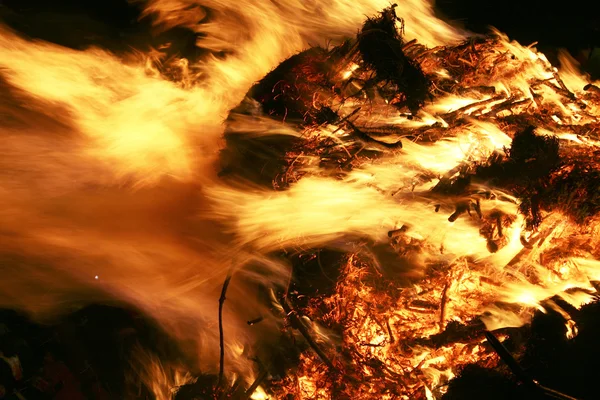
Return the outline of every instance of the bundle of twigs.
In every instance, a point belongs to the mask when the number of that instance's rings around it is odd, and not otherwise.
[[[291,57],[251,89],[245,102],[231,115],[242,114],[284,122],[302,132],[302,138],[285,143],[282,150],[269,141],[269,154],[284,154],[271,179],[276,189],[285,189],[305,176],[308,162],[318,160],[320,168],[341,176],[381,155],[402,151],[402,141],[433,142],[452,135],[476,121],[493,123],[513,139],[512,145],[483,162],[460,165],[431,190],[430,196],[469,199],[473,184],[484,183],[513,193],[520,201],[520,209],[530,229],[536,229],[547,211],[559,210],[579,224],[600,212],[600,165],[596,160],[600,148],[595,144],[600,133],[597,106],[600,102],[600,90],[592,85],[571,90],[544,56],[528,48],[513,44],[500,34],[472,38],[459,45],[428,48],[415,41],[405,42],[402,33],[403,22],[392,6],[366,21],[356,38],[332,49],[313,48]],[[481,345],[485,329],[477,314],[486,301],[485,290],[477,291],[472,309],[456,310],[451,297],[475,295],[461,291],[460,284],[501,286],[499,282],[481,280],[470,261],[431,267],[423,273],[421,293],[373,269],[364,260],[351,256],[344,264],[333,291],[315,297],[307,304],[290,295],[280,299],[292,330],[300,331],[315,352],[304,354],[296,371],[273,384],[277,398],[367,398],[386,394],[392,398],[424,398],[426,380],[422,375],[427,366],[409,363],[421,351],[433,358],[452,359],[454,364],[477,362],[486,367],[498,362],[491,348]],[[480,218],[480,233],[488,242],[488,250],[493,253],[506,244],[503,231],[515,218],[498,212],[482,217],[478,201],[456,203],[456,210],[447,217],[452,222],[469,212]],[[317,334],[302,324],[304,315],[320,322],[342,338],[337,348],[325,348],[311,338]],[[391,247],[400,254],[422,246],[404,236],[402,230],[389,232]],[[464,105],[441,111],[432,106],[442,98],[461,98]],[[538,133],[542,131],[570,133],[572,141],[560,142],[556,136]],[[453,316],[464,315],[460,322],[447,320],[451,310]],[[238,133],[231,129],[226,136],[233,142]],[[366,325],[374,327],[369,335],[364,334]],[[508,275],[517,262],[509,262]],[[525,254],[536,245],[527,243]]]

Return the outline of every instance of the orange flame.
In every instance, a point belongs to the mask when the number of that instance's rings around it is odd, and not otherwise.
[[[297,156],[302,177],[286,191],[272,192],[243,183],[227,184],[217,179],[214,169],[223,122],[229,110],[241,101],[250,86],[285,58],[325,37],[339,40],[354,34],[366,16],[388,5],[387,0],[313,2],[260,0],[241,5],[219,0],[148,0],[143,3],[159,30],[182,25],[204,34],[197,46],[229,54],[225,58],[209,57],[194,65],[181,61],[180,68],[192,70],[183,83],[168,81],[142,59],[123,60],[105,50],[74,51],[44,42],[26,40],[0,26],[0,84],[10,101],[0,100],[0,257],[5,278],[0,283],[0,305],[21,308],[42,318],[67,309],[67,305],[116,299],[131,303],[153,316],[196,355],[203,369],[213,373],[218,366],[217,301],[221,284],[230,266],[245,278],[235,274],[224,315],[229,375],[253,376],[255,367],[247,355],[277,330],[274,318],[249,331],[245,322],[266,308],[258,299],[247,298],[248,288],[265,279],[285,283],[290,270],[269,253],[285,248],[334,247],[354,251],[349,238],[367,239],[375,243],[389,242],[389,232],[408,225],[407,238],[422,245],[409,266],[422,270],[434,261],[452,265],[446,321],[466,321],[485,310],[488,329],[525,324],[532,309],[548,307],[543,301],[557,294],[578,307],[591,299],[589,294],[571,288],[591,289],[590,280],[600,280],[600,264],[589,254],[568,255],[541,267],[539,257],[578,229],[558,214],[547,217],[539,229],[549,235],[544,243],[527,250],[521,242],[523,219],[517,216],[518,201],[509,194],[482,184],[470,200],[480,200],[484,218],[500,211],[514,217],[506,228],[506,245],[490,256],[478,222],[469,218],[447,221],[454,199],[433,198],[426,193],[446,174],[462,163],[481,161],[510,143],[510,137],[496,123],[476,121],[457,130],[448,127],[448,113],[482,100],[462,95],[438,99],[423,110],[418,122],[395,116],[387,120],[409,127],[438,123],[448,128],[448,136],[430,145],[406,142],[401,154],[390,149],[376,161],[363,162],[340,179],[306,155]],[[557,125],[580,125],[597,120],[597,106],[580,95],[587,80],[563,53],[560,73],[567,88],[582,99],[580,106],[565,105],[556,90],[544,85],[531,89],[531,77],[558,86],[557,73],[542,54],[500,35],[498,50],[515,56],[500,67],[490,66],[490,76],[473,77],[505,94],[527,100],[520,109],[553,103],[561,112],[556,114]],[[484,353],[482,348],[460,344],[435,350],[417,348],[393,372],[419,369],[431,398],[434,386],[453,377],[451,357],[467,360]],[[406,16],[407,38],[432,46],[456,43],[465,35],[435,17],[429,1],[411,0],[400,3],[398,14]],[[407,288],[397,299],[399,311],[389,318],[394,325],[407,324],[427,335],[437,332],[444,321],[399,308],[409,295],[429,302],[442,297],[441,280]],[[352,338],[373,345],[363,354],[392,354],[384,331],[368,316]],[[170,373],[156,360],[146,361],[157,398],[170,398],[170,388],[188,381],[189,377]],[[298,384],[305,398],[327,398],[327,392],[318,383],[315,361],[305,356]],[[236,122],[255,135],[274,131],[302,137],[295,128],[237,116]],[[339,126],[324,126],[311,135],[341,138],[349,135]],[[552,132],[564,140],[596,147],[598,142],[565,132]],[[371,293],[364,287],[358,295],[363,307]],[[497,303],[519,305],[519,311],[509,311]],[[498,98],[485,106],[484,113],[505,99]],[[204,21],[206,7],[211,8],[214,19]],[[341,77],[348,79],[356,68],[352,66]],[[432,73],[450,76],[435,65]],[[367,315],[365,309],[357,308],[355,317]],[[577,328],[567,321],[571,337]],[[268,396],[259,389],[254,398]]]

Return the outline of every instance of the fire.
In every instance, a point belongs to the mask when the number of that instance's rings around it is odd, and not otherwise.
[[[183,367],[179,365],[164,365],[162,361],[156,356],[145,351],[141,348],[137,348],[133,356],[131,361],[135,368],[139,373],[142,381],[146,383],[156,400],[170,400],[181,386],[195,382],[198,378],[195,378]],[[133,398],[137,395],[132,393],[131,396]]]
[[[311,44],[354,37],[365,18],[389,6],[387,1],[276,2],[256,1],[242,5],[216,0],[148,0],[143,2],[158,31],[181,25],[202,34],[197,45],[213,53],[198,61],[165,60],[159,50],[118,56],[100,48],[77,51],[44,42],[27,40],[0,26],[0,88],[10,100],[0,102],[0,168],[0,255],[7,278],[0,283],[0,303],[45,319],[83,302],[124,300],[157,319],[194,359],[198,365],[171,365],[140,352],[137,370],[157,399],[173,399],[174,388],[194,381],[188,369],[216,375],[220,364],[218,298],[224,278],[234,271],[223,316],[226,382],[253,389],[246,398],[330,399],[352,392],[356,398],[437,399],[462,366],[472,363],[493,367],[498,361],[481,332],[525,325],[535,310],[554,310],[564,317],[567,338],[576,337],[578,329],[570,314],[550,299],[557,296],[577,308],[592,300],[600,273],[597,218],[584,202],[587,189],[570,183],[597,166],[599,103],[597,89],[564,52],[557,69],[532,46],[524,47],[498,32],[488,38],[463,42],[467,35],[434,17],[432,5],[424,0],[403,1],[394,12],[404,18],[403,51],[412,66],[433,82],[431,98],[416,105],[378,85],[378,93],[369,99],[367,84],[373,71],[359,51],[348,51],[332,63],[330,87],[312,93],[309,112],[334,110],[338,118],[306,125],[271,115],[231,111],[240,103],[257,107],[255,99],[243,98],[251,87],[279,63]],[[223,133],[250,140],[277,135],[295,141],[284,157],[286,166],[273,179],[275,188],[217,174]],[[277,288],[288,294],[291,270],[283,256],[319,254],[322,248],[346,253],[331,293],[319,293],[298,309],[286,310]],[[306,331],[316,337],[331,365],[309,349],[300,354],[298,364],[285,375],[253,386],[272,340],[294,325],[289,322],[295,314]],[[546,184],[564,185],[547,204],[527,204],[531,183],[497,179],[492,171],[518,164],[535,171],[536,162],[550,164]],[[566,163],[519,156],[518,137],[538,141]],[[270,287],[270,305],[256,294],[257,287]],[[533,131],[523,129],[533,119],[539,125]],[[322,54],[336,54],[332,43]],[[246,322],[259,317],[260,325]]]

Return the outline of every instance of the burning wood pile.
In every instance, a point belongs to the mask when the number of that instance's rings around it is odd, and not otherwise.
[[[69,369],[50,357],[45,368],[79,371],[96,363],[82,387],[89,391],[104,379],[109,398],[202,399],[413,399],[585,397],[596,378],[600,263],[600,85],[589,80],[566,53],[560,53],[555,66],[532,46],[522,46],[499,32],[468,38],[436,18],[428,0],[406,0],[395,8],[383,0],[337,0],[318,2],[254,0],[243,5],[207,0],[134,2],[154,32],[182,27],[194,54],[185,60],[164,42],[133,52],[94,48],[80,50],[38,40],[0,24],[0,268],[0,306],[45,323],[88,304],[109,304],[136,310],[110,328],[106,309],[79,313],[67,324],[25,341],[36,345],[56,336],[56,346],[75,347]],[[0,391],[27,397],[42,361],[27,355],[27,346],[4,345]],[[349,38],[338,46],[311,47],[272,67],[318,37]],[[57,395],[68,386],[46,373],[45,395]],[[28,330],[13,327],[16,344]],[[94,348],[88,355],[76,338]],[[576,367],[576,378],[565,378]]]
[[[304,349],[279,378],[263,373],[251,398],[342,399],[441,399],[449,382],[467,364],[495,368],[500,360],[487,331],[495,331],[502,341],[528,322],[536,309],[558,312],[564,319],[567,338],[576,337],[578,329],[570,313],[596,297],[595,280],[599,278],[597,218],[600,207],[599,121],[600,89],[580,75],[564,53],[560,70],[552,66],[543,54],[510,41],[501,34],[471,38],[459,45],[429,48],[403,38],[403,21],[392,6],[366,21],[356,38],[332,49],[313,47],[288,59],[252,88],[245,101],[230,114],[227,141],[234,148],[248,130],[294,131],[284,146],[269,144],[269,155],[282,154],[282,163],[261,172],[249,171],[251,164],[228,165],[223,172],[269,182],[291,202],[299,190],[317,198],[307,216],[315,224],[341,224],[325,227],[314,242],[307,233],[305,243],[286,253],[296,263],[293,283],[271,297],[285,322],[282,333]],[[352,220],[370,217],[387,219],[387,240],[364,234],[365,222]],[[332,222],[323,214],[347,207],[353,209]],[[253,163],[260,151],[246,142],[244,148]],[[345,239],[332,244],[328,237],[342,232]]]

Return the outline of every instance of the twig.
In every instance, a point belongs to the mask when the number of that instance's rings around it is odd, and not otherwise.
[[[513,101],[513,99],[510,99],[502,103],[495,106],[488,112],[482,115],[489,116],[496,116],[499,112],[513,108],[522,105],[531,103],[533,101],[529,98],[527,98],[517,101]]]
[[[395,341],[395,338],[394,338],[390,324],[389,320],[390,319],[386,320],[386,325],[388,332],[390,340],[390,342],[392,345]]]
[[[440,305],[440,332],[444,331],[444,326],[446,310],[447,298],[447,293],[449,286],[449,282],[447,281],[443,289],[442,294]]]
[[[362,106],[355,108],[350,114],[349,114],[338,121],[337,122],[336,124],[340,126],[331,133],[334,134],[341,130],[341,125],[356,114],[361,110]]]
[[[356,113],[360,111],[362,108],[362,106],[358,107],[356,107],[351,113],[347,115],[343,118],[338,121],[337,124],[341,124],[347,121],[351,118],[356,115]],[[338,131],[336,130],[332,132],[334,133]],[[338,129],[339,131],[339,128]]]
[[[533,384],[533,381],[520,366],[514,358],[510,353],[504,346],[496,337],[492,332],[486,331],[485,335],[489,343],[499,356],[502,360],[510,369],[521,382],[528,384]]]
[[[359,149],[340,165],[340,168],[344,169],[345,168],[366,148],[366,145],[364,143]]]
[[[412,39],[412,40],[408,42],[402,47],[402,51],[404,52],[415,45],[418,44],[416,39]]]
[[[221,388],[223,382],[224,372],[224,360],[225,356],[224,341],[224,337],[223,320],[222,316],[224,303],[226,299],[226,293],[233,274],[233,266],[231,266],[224,281],[222,288],[221,293],[219,300],[218,320],[219,326],[219,333],[220,355],[220,364],[219,375],[217,384],[217,388]]]
[[[443,46],[438,46],[433,48],[427,49],[420,54],[416,56],[415,57],[416,62],[417,61],[429,55],[430,54],[435,53],[441,50],[445,49],[445,47]]]
[[[346,124],[353,130],[355,135],[364,143],[369,143],[377,145],[378,147],[380,146],[386,149],[397,149],[402,148],[402,143],[399,139],[396,143],[389,143],[382,141],[376,139],[371,137],[367,134],[361,130],[357,128],[354,124],[349,121],[346,121]]]
[[[264,319],[263,315],[258,317],[247,321],[247,324],[251,326],[263,321]]]
[[[460,114],[464,113],[470,109],[480,107],[499,100],[506,98],[506,95],[499,95],[491,98],[475,102],[462,107],[455,110],[447,113],[442,116],[446,118],[451,118],[455,117]]]
[[[571,99],[575,99],[575,95],[569,90],[563,81],[560,76],[557,72],[554,72],[553,74],[555,79],[558,83],[560,87],[566,94],[566,96],[570,98]]]
[[[567,395],[541,385],[527,374],[520,366],[518,363],[510,353],[492,332],[486,331],[485,335],[488,341],[500,358],[509,368],[517,378],[531,390],[533,391],[551,398],[562,400],[578,400],[575,398]]]
[[[317,354],[322,361],[333,371],[337,371],[337,369],[329,358],[325,353],[318,345],[312,337],[308,331],[306,327],[302,322],[299,317],[297,311],[294,310],[286,297],[281,299],[281,304],[289,319],[292,326],[299,331],[305,339],[309,345]]]
[[[575,98],[573,94],[567,90],[566,90],[561,87],[559,87],[551,82],[547,80],[543,81],[542,80],[542,84],[552,89],[564,97],[568,98],[570,100],[574,100]]]
[[[264,368],[262,368],[260,373],[252,384],[246,391],[243,396],[241,400],[246,400],[250,399],[252,395],[261,383],[265,380],[268,375],[268,371]]]
[[[461,57],[458,57],[458,60],[472,67],[475,65],[472,62]]]
[[[531,87],[529,87],[529,91],[538,108],[542,108],[542,104],[540,98],[541,96],[536,94]]]
[[[291,326],[298,330],[306,340],[309,345],[332,372],[338,372],[345,378],[355,383],[361,383],[358,379],[342,372],[336,367],[324,351],[317,344],[306,327],[302,322],[296,310],[294,310],[285,295],[280,300],[281,305],[289,319]]]

